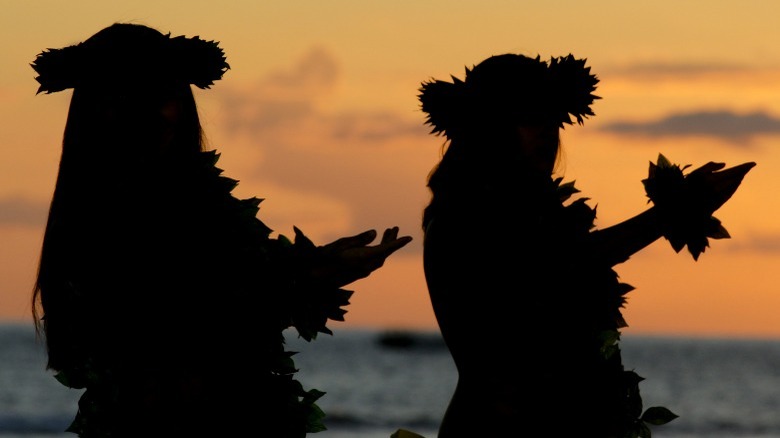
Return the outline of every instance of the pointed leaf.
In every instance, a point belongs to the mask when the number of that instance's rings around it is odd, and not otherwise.
[[[641,419],[646,422],[653,425],[661,425],[666,424],[679,417],[670,410],[668,408],[655,406],[657,407],[649,407],[642,415]]]

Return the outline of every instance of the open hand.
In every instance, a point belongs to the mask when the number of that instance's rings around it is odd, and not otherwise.
[[[709,162],[690,172],[686,178],[693,193],[702,196],[700,200],[711,213],[718,209],[730,199],[742,182],[744,176],[757,164],[754,162],[748,162],[723,170],[725,163]]]
[[[381,240],[378,244],[372,246],[368,245],[375,240],[377,236],[376,230],[369,230],[356,235],[342,238],[320,247],[323,263],[312,273],[315,278],[321,281],[338,286],[343,286],[368,276],[377,269],[383,266],[386,259],[393,253],[407,244],[412,240],[411,236],[398,237],[399,228],[396,226],[385,230]]]

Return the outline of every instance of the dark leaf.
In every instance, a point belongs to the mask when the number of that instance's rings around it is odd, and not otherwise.
[[[667,408],[663,407],[650,407],[642,415],[641,419],[646,422],[653,425],[661,425],[666,424],[679,417]]]

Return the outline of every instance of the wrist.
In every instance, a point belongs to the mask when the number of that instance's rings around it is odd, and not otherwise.
[[[712,216],[713,210],[702,201],[704,195],[701,188],[692,183],[682,171],[689,166],[681,167],[668,161],[663,155],[659,155],[658,163],[651,163],[648,178],[642,180],[648,198],[653,203],[652,214],[655,218],[656,225],[660,234],[668,240],[677,253],[687,246],[689,251],[695,260],[709,245],[708,238],[729,238],[728,233],[717,218]]]

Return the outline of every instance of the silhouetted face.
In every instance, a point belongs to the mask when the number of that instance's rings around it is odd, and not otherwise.
[[[559,149],[559,128],[557,124],[551,124],[547,125],[522,125],[517,127],[518,151],[522,159],[526,160],[531,167],[540,171],[546,174],[552,174],[554,170]]]
[[[160,149],[165,149],[166,144],[170,141],[172,128],[178,119],[178,109],[177,102],[167,93],[156,90],[135,90],[131,89],[120,95],[112,103],[118,111],[115,115],[125,119],[115,121],[118,127],[125,124],[138,133],[142,133],[146,136],[145,140],[149,143],[149,146],[159,145]]]
[[[96,128],[102,131],[102,135],[120,144],[124,144],[134,149],[142,148],[147,153],[157,151],[166,152],[173,141],[180,124],[182,109],[182,103],[170,90],[162,88],[141,88],[116,86],[109,89],[91,91],[91,100],[94,106],[93,119]]]
[[[161,125],[162,123],[160,142],[160,148],[163,150],[168,150],[173,142],[181,117],[181,102],[173,98],[169,98],[169,99],[162,101],[158,110],[158,115]]]

